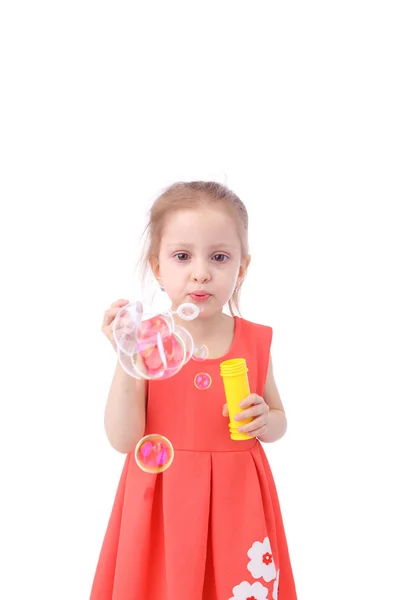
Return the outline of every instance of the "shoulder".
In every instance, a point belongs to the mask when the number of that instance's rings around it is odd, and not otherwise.
[[[272,340],[273,328],[270,326],[240,318],[238,316],[238,321],[244,335],[252,336],[254,338],[259,338],[268,340]]]
[[[240,338],[248,350],[256,353],[258,360],[269,362],[269,357],[273,334],[273,330],[271,326],[266,325],[247,320],[242,318],[238,318],[238,324],[240,328]]]
[[[251,386],[254,392],[261,396],[263,395],[266,380],[270,362],[270,354],[273,330],[271,326],[247,320],[242,318],[238,318],[238,324],[240,328],[240,336],[242,350],[243,354],[246,359],[251,379]]]

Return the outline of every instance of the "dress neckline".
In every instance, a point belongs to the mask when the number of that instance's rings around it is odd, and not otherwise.
[[[239,316],[234,316],[234,332],[232,342],[230,347],[226,353],[220,357],[212,358],[208,358],[202,361],[201,360],[201,364],[205,364],[209,365],[213,364],[220,363],[233,357],[235,357],[235,353],[238,342],[241,326],[242,320]]]

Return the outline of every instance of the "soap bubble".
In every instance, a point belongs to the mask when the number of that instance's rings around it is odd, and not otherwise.
[[[206,390],[211,386],[212,382],[211,376],[207,373],[198,373],[194,379],[194,384],[197,389],[202,390]]]
[[[179,334],[175,333],[163,337],[159,331],[156,336],[152,334],[149,338],[139,339],[137,346],[131,356],[131,359],[134,371],[141,377],[147,379],[165,379],[170,377],[177,373],[185,363],[186,352],[184,343]]]
[[[122,367],[125,371],[125,372],[131,376],[136,379],[142,379],[141,375],[137,372],[132,362],[132,358],[131,356],[124,353],[119,349],[121,348],[117,348],[117,353],[118,359]]]
[[[115,341],[118,349],[127,354],[130,354],[136,343],[137,330],[139,326],[143,312],[143,305],[139,302],[135,302],[129,304],[121,309],[116,316],[113,326],[113,332]]]
[[[173,314],[177,314],[184,320],[191,321],[199,315],[199,309],[195,304],[185,303],[179,306],[176,312],[166,311],[158,315],[140,302],[133,302],[119,310],[113,328],[119,362],[125,371],[134,378],[155,379],[165,379],[174,375],[189,361],[193,354],[194,346],[193,338],[183,326],[175,326]]]
[[[116,316],[113,327],[114,338],[119,349],[126,354],[130,355],[134,350],[139,340],[144,338],[148,339],[157,335],[157,331],[163,335],[168,335],[174,330],[174,323],[172,313],[168,311],[161,314],[156,314],[149,308],[145,308],[141,302],[132,302],[120,310]]]
[[[183,303],[177,308],[176,313],[183,320],[189,321],[194,320],[198,316],[200,312],[200,308],[194,304],[190,303]]]
[[[163,436],[156,434],[150,434],[141,439],[136,446],[135,453],[135,458],[136,462],[141,469],[148,473],[159,473],[165,471],[172,463],[174,456],[173,446],[169,440]]]
[[[189,361],[192,356],[194,347],[194,342],[192,337],[190,333],[184,328],[180,326],[175,326],[175,333],[179,335],[182,340],[184,344],[186,353],[184,363],[185,365]]]
[[[193,360],[197,361],[198,362],[203,361],[207,359],[209,354],[208,348],[204,345],[195,345],[193,349],[193,353],[192,356]]]

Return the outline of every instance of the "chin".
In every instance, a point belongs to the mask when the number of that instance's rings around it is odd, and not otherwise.
[[[199,319],[204,318],[208,318],[212,317],[217,314],[223,312],[223,306],[206,306],[202,309],[200,306],[200,312],[198,317],[196,318]]]

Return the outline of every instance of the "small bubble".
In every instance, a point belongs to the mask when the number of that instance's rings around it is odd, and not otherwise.
[[[174,456],[174,451],[171,442],[166,438],[160,435],[152,434],[146,436],[139,441],[135,450],[135,458],[136,462],[141,469],[148,473],[159,473],[165,471],[172,463]]]
[[[199,314],[200,310],[197,306],[191,303],[184,303],[179,306],[176,312],[181,319],[188,321],[194,320]]]
[[[206,373],[198,373],[194,379],[194,383],[197,388],[201,390],[207,390],[211,385],[212,381],[210,375]]]
[[[205,345],[195,345],[193,349],[192,359],[196,361],[199,362],[206,360],[209,354],[208,349]]]

